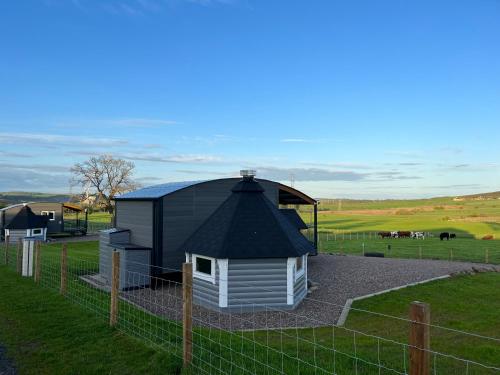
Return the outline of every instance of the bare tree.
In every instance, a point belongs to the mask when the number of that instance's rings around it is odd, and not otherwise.
[[[73,174],[72,183],[81,186],[87,196],[91,192],[95,194],[97,202],[101,204],[108,212],[113,213],[114,207],[112,201],[115,196],[134,189],[138,186],[132,180],[133,171],[135,166],[133,162],[128,161],[118,158],[114,158],[110,155],[92,156],[84,162],[75,164],[70,170]]]

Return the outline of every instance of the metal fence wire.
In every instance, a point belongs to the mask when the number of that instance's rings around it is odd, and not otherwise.
[[[53,246],[41,246],[40,262],[33,267],[40,267],[37,285],[63,295],[67,299],[94,313],[98,318],[108,322],[119,330],[144,341],[158,350],[165,350],[183,360],[192,373],[213,374],[416,374],[413,367],[416,354],[421,356],[427,371],[418,374],[500,374],[500,339],[433,325],[428,321],[419,321],[352,308],[355,312],[388,321],[392,327],[399,327],[402,334],[387,336],[361,331],[349,326],[338,326],[334,319],[323,319],[296,311],[267,307],[263,311],[250,301],[243,298],[239,300],[240,311],[221,311],[192,304],[192,278],[166,280],[143,272],[130,271],[131,267],[123,267],[124,260],[118,261],[118,272],[105,275],[99,273],[99,261],[94,257],[71,252],[71,244],[62,245],[66,250]],[[469,357],[463,349],[448,353],[432,343],[432,338],[439,330],[447,339],[460,345],[466,337],[471,343],[482,345],[490,351],[490,358],[496,358],[496,363],[484,363]],[[2,244],[0,248],[0,264],[19,273],[19,255],[22,244]],[[412,329],[425,330],[431,337],[429,346],[407,339]],[[324,301],[317,301],[306,296],[309,302],[330,310],[339,307]],[[161,274],[179,274],[180,270],[162,268]],[[251,285],[263,294],[271,291]]]

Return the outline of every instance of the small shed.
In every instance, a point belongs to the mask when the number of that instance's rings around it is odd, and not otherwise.
[[[295,223],[264,194],[264,188],[250,175],[245,177],[232,188],[232,193],[215,211],[188,239],[183,245],[186,255],[186,262],[193,262],[193,296],[194,302],[205,307],[221,311],[257,311],[269,308],[294,309],[307,294],[307,255],[316,253],[314,246],[299,230],[296,216]]]
[[[26,237],[34,237],[40,240],[46,241],[48,216],[35,215],[29,206],[23,206],[5,228],[5,235],[9,237],[10,242],[15,242]]]

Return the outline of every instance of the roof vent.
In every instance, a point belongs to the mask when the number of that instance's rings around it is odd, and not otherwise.
[[[255,177],[256,175],[256,171],[254,170],[248,169],[246,170],[240,170],[240,176],[242,176],[244,178],[249,178],[251,179]]]

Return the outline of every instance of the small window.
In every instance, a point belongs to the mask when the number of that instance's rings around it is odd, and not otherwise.
[[[33,235],[41,235],[42,233],[42,229],[33,229],[32,232]]]
[[[49,221],[54,221],[55,219],[55,211],[41,211],[41,215],[43,216],[47,216],[49,217]]]
[[[303,255],[303,256],[296,258],[295,273],[296,278],[300,277],[305,274],[305,269],[306,255]]]
[[[211,262],[212,264],[211,260],[204,258],[197,257],[196,260],[196,271],[199,272],[209,275],[211,275]]]
[[[196,255],[193,255],[192,258],[194,268],[193,273],[194,277],[204,280],[209,281],[215,284],[215,259],[213,258]]]

